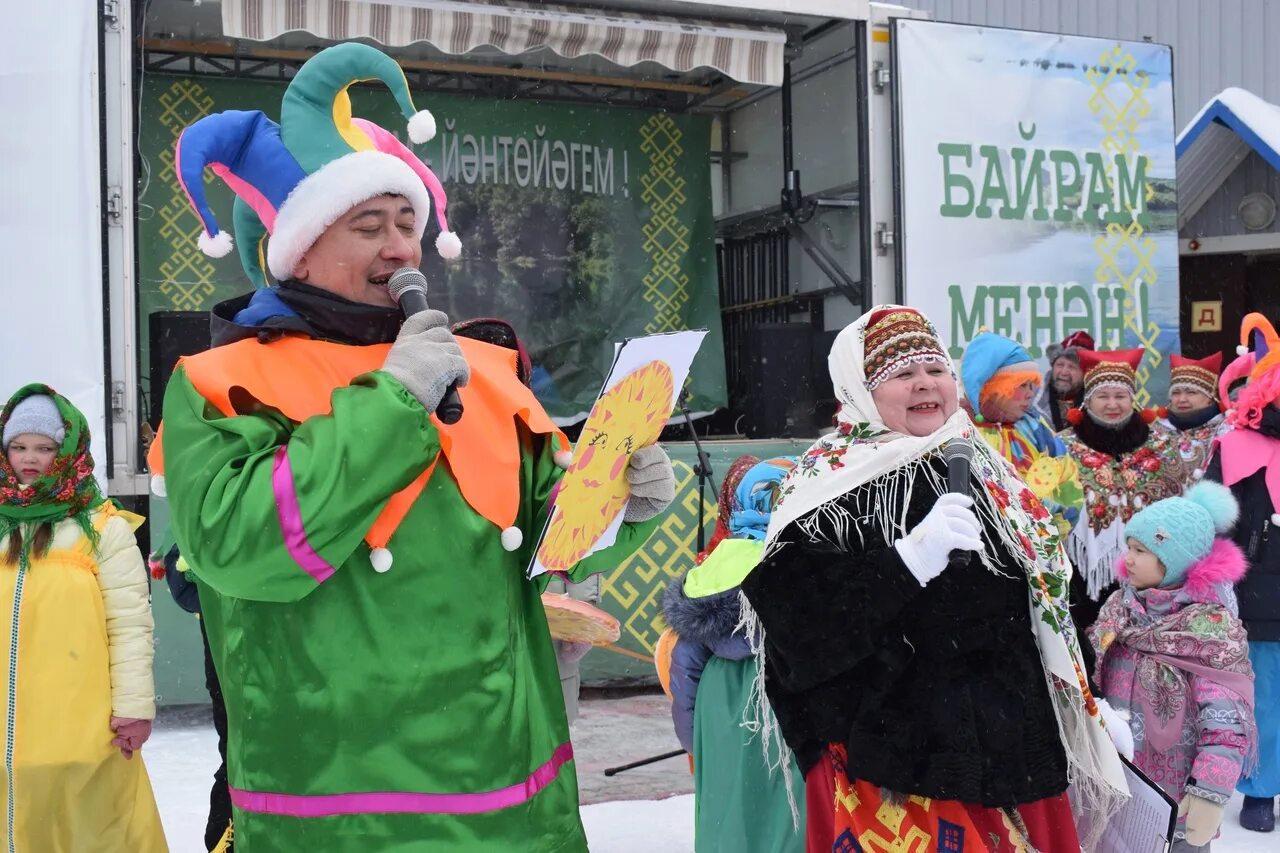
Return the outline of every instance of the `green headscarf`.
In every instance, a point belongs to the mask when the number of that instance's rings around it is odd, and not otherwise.
[[[19,402],[33,395],[46,395],[53,399],[63,420],[65,436],[47,473],[24,487],[9,461],[7,451],[0,454],[0,541],[16,530],[21,530],[23,541],[21,561],[24,565],[29,562],[31,542],[36,529],[42,523],[55,523],[66,518],[74,519],[96,549],[100,537],[91,520],[92,511],[105,501],[93,476],[94,462],[90,452],[90,434],[86,418],[73,404],[47,386],[37,383],[22,387],[10,398],[0,413],[0,433]]]

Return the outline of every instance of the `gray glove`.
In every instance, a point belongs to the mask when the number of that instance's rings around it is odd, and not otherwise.
[[[465,385],[469,378],[470,370],[460,347],[448,327],[448,317],[441,311],[430,310],[412,315],[406,319],[381,368],[399,381],[422,405],[430,413],[434,413],[450,384]]]
[[[632,456],[625,474],[631,489],[631,496],[622,520],[628,523],[648,521],[666,509],[675,498],[675,476],[670,459],[662,448],[656,444],[640,448]]]

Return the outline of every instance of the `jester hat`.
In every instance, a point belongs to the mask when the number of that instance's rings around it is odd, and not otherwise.
[[[434,242],[441,257],[451,260],[461,255],[461,243],[456,234],[449,229],[446,212],[447,196],[442,184],[426,164],[393,134],[370,121],[354,118],[352,122],[359,132],[365,134],[379,151],[395,156],[415,171],[431,196],[440,232]],[[245,274],[258,289],[269,285],[266,275],[268,230],[257,213],[243,197],[236,196],[233,208],[233,228],[238,237],[236,245]]]
[[[297,262],[330,225],[358,203],[381,194],[405,195],[416,212],[415,237],[421,238],[433,198],[442,233],[436,245],[443,256],[456,256],[460,249],[456,236],[447,233],[443,187],[413,153],[386,131],[352,117],[348,87],[357,82],[378,79],[390,89],[407,121],[410,139],[418,144],[433,138],[436,124],[429,112],[415,109],[403,71],[393,59],[373,47],[353,42],[329,47],[305,63],[288,86],[282,101],[280,125],[258,111],[227,111],[202,118],[184,130],[177,143],[175,171],[205,229],[199,239],[200,248],[216,258],[228,254],[233,246],[230,234],[221,230],[205,198],[202,173],[207,165],[229,185],[243,203],[233,217],[239,226],[249,226],[250,245],[241,248],[241,258],[253,278],[252,261],[261,275],[261,232],[270,234],[265,253],[266,265],[276,279],[288,278]],[[261,227],[253,226],[245,206],[257,217]],[[368,128],[380,131],[372,139]]]
[[[1252,351],[1255,363],[1249,374],[1249,382],[1255,382],[1280,364],[1280,338],[1269,319],[1261,313],[1253,312],[1243,317],[1240,335],[1240,344],[1237,348],[1237,354],[1241,356],[1251,354],[1249,345],[1251,338],[1253,344]]]
[[[1245,316],[1242,321],[1237,363],[1248,356],[1254,360],[1248,372],[1248,382],[1240,392],[1228,417],[1234,426],[1256,428],[1265,409],[1280,398],[1280,356],[1280,338],[1271,322],[1262,314],[1254,312]],[[1252,340],[1252,352],[1249,345]]]
[[[1236,382],[1247,379],[1256,362],[1256,358],[1252,352],[1247,352],[1243,355],[1237,356],[1224,370],[1218,380],[1218,399],[1220,408],[1225,412],[1230,407],[1232,399],[1231,394],[1232,387]]]

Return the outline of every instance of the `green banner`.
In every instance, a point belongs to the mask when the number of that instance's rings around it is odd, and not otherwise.
[[[567,421],[585,416],[605,380],[615,342],[631,336],[692,328],[710,330],[690,373],[691,409],[708,412],[727,403],[719,312],[709,162],[710,127],[705,117],[556,103],[487,100],[418,92],[417,104],[436,114],[438,137],[415,148],[442,180],[450,197],[448,220],[465,245],[462,260],[446,264],[434,254],[435,223],[424,234],[423,269],[430,283],[430,302],[454,318],[497,317],[513,323],[534,362],[534,391],[552,416]],[[159,310],[204,310],[249,288],[234,252],[221,260],[205,257],[195,245],[201,227],[173,173],[173,146],[185,126],[207,114],[229,109],[259,109],[277,120],[283,83],[149,74],[141,95],[139,142],[139,299],[143,315]],[[353,93],[354,114],[377,122],[407,142],[403,120],[388,92],[362,88]],[[232,193],[209,173],[205,190],[220,225],[231,229]]]

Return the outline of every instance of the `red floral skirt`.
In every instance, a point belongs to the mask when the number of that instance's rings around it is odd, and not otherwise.
[[[1066,793],[1008,810],[912,796],[900,805],[885,801],[878,786],[862,780],[848,780],[845,771],[845,746],[833,743],[824,757],[806,776],[807,822],[807,853],[858,853],[887,850],[920,853],[1019,853],[1033,849],[1042,853],[1078,853],[1080,848],[1070,807]]]

